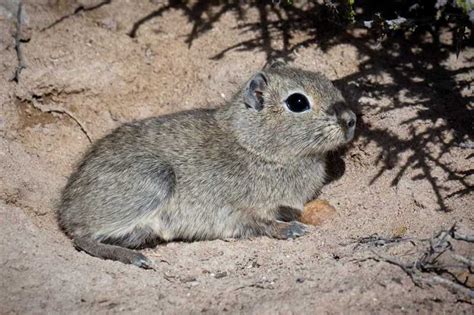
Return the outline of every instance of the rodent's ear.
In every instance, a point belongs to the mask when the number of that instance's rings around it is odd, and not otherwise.
[[[283,58],[278,58],[268,62],[264,67],[264,69],[274,69],[283,67],[287,66],[287,65]]]
[[[258,111],[262,110],[264,105],[263,93],[267,86],[267,79],[262,72],[259,72],[253,76],[249,81],[246,86],[244,90],[244,94],[243,96],[245,105],[249,108],[252,108]]]

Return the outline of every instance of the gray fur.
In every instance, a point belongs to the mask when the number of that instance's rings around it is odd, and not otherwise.
[[[285,239],[302,235],[305,231],[304,225],[295,221],[306,203],[322,188],[325,178],[325,156],[327,152],[343,145],[352,139],[354,127],[348,125],[350,120],[355,120],[355,115],[343,105],[344,101],[339,91],[323,75],[284,66],[269,67],[255,75],[229,103],[217,109],[202,109],[153,118],[123,125],[93,145],[66,186],[58,213],[59,223],[66,233],[75,240],[75,246],[94,256],[135,264],[142,267],[153,267],[145,256],[126,248],[139,248],[161,241],[183,240],[187,241],[262,235]],[[289,93],[297,91],[306,94],[313,104],[311,110],[303,113],[289,112],[284,102]],[[248,87],[258,88],[261,93],[257,110],[246,103],[254,91]]]

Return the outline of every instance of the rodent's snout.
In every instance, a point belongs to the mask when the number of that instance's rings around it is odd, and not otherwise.
[[[330,110],[330,114],[333,114],[336,118],[339,124],[343,130],[345,134],[345,138],[347,142],[353,139],[355,130],[356,122],[356,116],[354,112],[348,108],[344,102],[338,102],[332,106]]]
[[[354,112],[348,109],[346,109],[341,112],[340,111],[338,119],[341,125],[346,132],[346,140],[349,141],[353,139],[355,130],[356,122],[357,118]]]
[[[339,118],[339,120],[344,127],[348,129],[354,129],[356,124],[356,115],[350,110],[346,110],[340,114],[338,118]]]

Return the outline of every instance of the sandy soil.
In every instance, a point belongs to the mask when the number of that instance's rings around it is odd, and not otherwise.
[[[355,29],[335,35],[308,26],[295,12],[273,10],[271,6],[219,5],[207,1],[197,5],[154,1],[24,1],[20,40],[25,66],[16,82],[11,80],[18,62],[15,47],[17,1],[0,0],[0,314],[33,313],[102,313],[131,312],[179,313],[320,313],[472,313],[474,279],[469,270],[457,274],[467,284],[463,291],[433,280],[434,273],[423,274],[424,284],[418,287],[403,269],[380,258],[391,256],[405,262],[415,262],[430,245],[424,240],[456,223],[465,233],[472,233],[474,222],[472,123],[473,118],[472,89],[474,50],[468,46],[458,55],[449,49],[450,32],[441,37],[442,49],[434,48],[429,37],[413,46],[397,38],[382,44],[370,39],[364,30]],[[274,56],[285,56],[296,66],[325,73],[338,84],[359,114],[358,137],[346,152],[334,154],[334,180],[323,189],[321,198],[328,199],[337,209],[337,215],[298,240],[280,241],[267,238],[167,244],[144,252],[160,264],[157,271],[146,271],[119,263],[100,260],[76,251],[56,225],[54,207],[65,181],[89,143],[86,133],[94,141],[123,122],[192,108],[216,106],[228,100],[237,87]],[[376,234],[386,238],[399,237],[412,238],[413,242],[353,244],[354,240]],[[451,240],[454,252],[473,259],[474,246],[466,242]]]

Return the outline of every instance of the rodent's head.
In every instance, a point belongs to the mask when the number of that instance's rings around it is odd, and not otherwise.
[[[232,126],[241,143],[255,152],[277,160],[287,160],[297,156],[321,154],[336,149],[353,139],[356,122],[356,115],[346,106],[345,101],[340,92],[326,77],[321,74],[288,67],[281,63],[277,63],[255,74],[247,83],[241,92],[237,94],[232,105]]]

